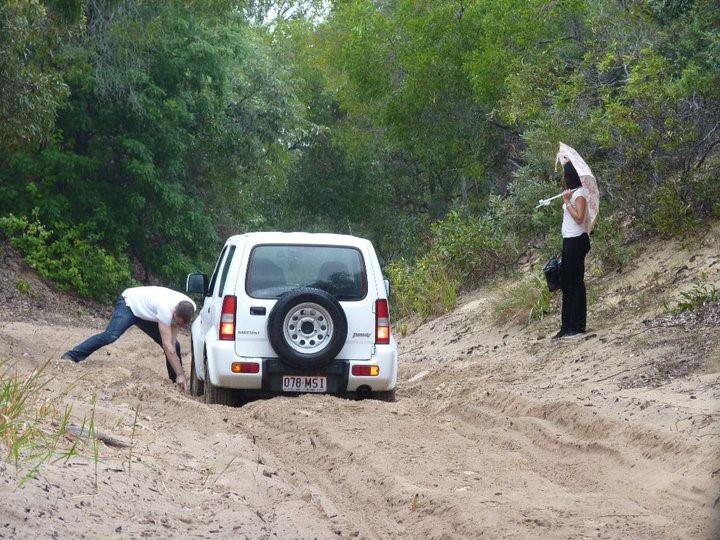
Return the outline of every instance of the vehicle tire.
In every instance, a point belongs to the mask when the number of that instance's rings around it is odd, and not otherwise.
[[[314,288],[297,288],[280,296],[268,317],[268,333],[271,344],[281,361],[291,367],[303,370],[315,370],[326,366],[332,362],[343,347],[347,337],[347,319],[342,307],[337,299],[325,291]]]
[[[196,372],[196,365],[194,353],[194,348],[193,343],[191,338],[191,355],[190,378],[190,395],[197,397],[203,395],[204,391],[204,382],[197,377]]]
[[[215,386],[211,382],[208,369],[207,356],[208,355],[204,354],[205,381],[204,382],[204,393],[205,403],[210,404],[217,404],[230,406],[235,404],[235,396],[233,390]]]

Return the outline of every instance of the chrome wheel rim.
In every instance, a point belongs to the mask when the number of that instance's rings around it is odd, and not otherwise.
[[[305,354],[313,354],[321,351],[327,347],[332,338],[334,330],[331,318],[327,310],[318,304],[310,302],[306,302],[293,307],[286,316],[283,323],[283,331],[286,342],[294,351]]]

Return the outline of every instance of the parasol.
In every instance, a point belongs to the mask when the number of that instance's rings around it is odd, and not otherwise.
[[[559,150],[556,157],[556,164],[564,165],[566,162],[570,161],[579,175],[582,186],[587,190],[587,216],[586,220],[588,229],[587,232],[591,232],[598,215],[600,198],[596,179],[590,168],[584,160],[575,149],[561,142],[559,146]]]

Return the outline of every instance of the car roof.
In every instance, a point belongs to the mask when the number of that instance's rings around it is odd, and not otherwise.
[[[370,244],[369,240],[351,235],[347,235],[323,233],[289,232],[253,232],[240,235],[234,235],[228,239],[228,243],[239,243],[246,241],[253,245],[264,244],[300,244],[323,245],[353,246],[358,247]]]

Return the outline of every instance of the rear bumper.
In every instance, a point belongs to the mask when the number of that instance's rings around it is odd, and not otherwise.
[[[218,341],[207,343],[208,363],[208,375],[213,385],[220,387],[242,390],[253,390],[265,393],[275,393],[282,394],[282,375],[291,375],[309,376],[318,375],[327,377],[328,393],[339,394],[355,391],[365,385],[374,392],[394,390],[397,379],[397,351],[394,342],[389,345],[377,345],[370,360],[336,360],[320,370],[303,371],[287,366],[279,358],[264,358],[242,357],[235,354],[234,341]],[[240,373],[232,373],[231,366],[233,362],[256,362],[260,367],[258,374]],[[352,376],[353,365],[378,365],[379,372],[378,376]]]

